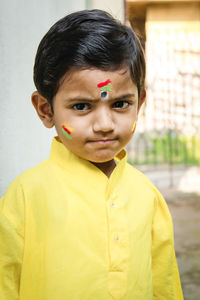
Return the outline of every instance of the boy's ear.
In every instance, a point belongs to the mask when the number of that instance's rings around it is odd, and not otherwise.
[[[32,103],[39,117],[43,123],[45,127],[50,128],[52,128],[54,125],[53,114],[51,109],[51,105],[49,103],[47,99],[40,95],[41,94],[37,91],[36,91],[34,92],[33,93],[31,98],[32,102]]]
[[[144,90],[141,95],[138,102],[138,113],[143,103],[145,102],[146,98],[146,91]]]

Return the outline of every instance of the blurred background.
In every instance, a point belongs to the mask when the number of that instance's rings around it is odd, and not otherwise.
[[[147,65],[147,74],[146,81],[147,99],[140,113],[137,129],[131,142],[127,147],[129,162],[148,176],[163,194],[168,204],[174,221],[175,239],[175,246],[183,288],[185,300],[200,300],[200,294],[200,1],[180,0],[175,1],[169,0],[162,1],[120,0],[36,0],[32,1],[20,0],[1,0],[0,5],[0,62],[1,66],[0,79],[1,84],[0,95],[0,168],[1,172],[0,181],[0,196],[2,196],[13,179],[25,170],[35,165],[48,156],[52,139],[56,131],[44,128],[33,109],[31,102],[31,94],[35,89],[32,77],[34,59],[39,42],[49,28],[59,19],[67,14],[77,10],[98,8],[106,10],[123,22],[133,27],[139,36],[144,47]]]
[[[200,165],[200,64],[200,1],[134,1],[126,0],[126,18],[138,33],[145,48],[147,67],[146,87],[147,91],[147,100],[140,116],[135,137],[128,147],[131,162],[138,165],[160,165],[166,164],[170,166],[170,171],[173,172],[173,166],[181,166]],[[169,186],[176,184],[176,179],[171,176]]]
[[[128,147],[129,161],[148,176],[163,194],[168,204],[174,222],[175,240],[175,247],[185,300],[200,300],[200,294],[200,1],[135,1],[127,0],[125,4],[125,19],[137,32],[145,49],[147,68],[146,86],[147,94],[147,100],[140,114],[135,135]]]

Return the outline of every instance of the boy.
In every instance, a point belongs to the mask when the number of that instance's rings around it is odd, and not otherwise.
[[[136,36],[131,30],[114,19],[107,13],[100,10],[86,10],[69,15],[57,22],[42,39],[37,52],[34,69],[34,79],[37,90],[32,96],[32,102],[43,124],[48,128],[55,126],[58,136],[53,141],[50,158],[19,176],[11,185],[0,203],[0,300],[109,300],[113,299],[132,300],[178,300],[182,299],[182,294],[174,251],[173,232],[171,218],[164,199],[147,178],[126,162],[126,153],[124,149],[134,133],[138,112],[145,98],[144,84],[145,74],[145,63],[142,48]]]

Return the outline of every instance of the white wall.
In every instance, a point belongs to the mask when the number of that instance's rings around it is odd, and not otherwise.
[[[31,95],[35,88],[33,82],[33,67],[36,50],[41,39],[47,31],[58,19],[71,12],[88,8],[97,8],[106,10],[122,21],[124,17],[124,13],[123,0],[40,0],[0,0],[0,64],[1,68],[0,77],[0,178],[0,196],[4,194],[8,186],[13,180],[16,177],[25,170],[35,165],[48,157],[53,136],[56,134],[54,129],[49,130],[44,127],[37,116],[31,103]]]
[[[124,22],[124,0],[87,0],[88,6],[91,8],[96,8],[108,11],[110,13],[116,18],[117,18],[123,22]]]
[[[0,196],[5,192],[8,186],[17,175],[48,157],[51,141],[56,131],[45,129],[37,116],[31,103],[31,94],[35,88],[32,79],[32,72],[36,50],[41,39],[48,29],[54,23],[60,18],[73,11],[84,9],[86,0],[36,0],[32,1],[22,0],[2,0],[0,3],[0,64],[1,68],[0,77],[0,82],[1,86],[0,91]]]

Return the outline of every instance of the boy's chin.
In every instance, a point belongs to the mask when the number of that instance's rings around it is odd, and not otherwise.
[[[111,151],[102,151],[99,153],[95,153],[95,155],[91,155],[91,157],[88,157],[88,160],[95,163],[103,163],[113,160],[115,156],[115,152]]]
[[[120,151],[115,151],[119,149],[116,149],[107,148],[97,149],[83,149],[83,151],[80,151],[80,148],[77,149],[77,147],[75,148],[68,144],[64,143],[65,147],[73,153],[79,157],[92,163],[97,163],[102,164],[113,160],[114,158]]]
[[[92,163],[100,164],[104,164],[105,162],[105,164],[114,160],[114,157],[117,155],[107,155],[103,156],[93,157],[86,159]]]
[[[114,160],[114,156],[113,158],[105,159],[103,159],[99,160],[101,159],[97,160],[87,160],[90,161],[91,163],[98,164],[102,164],[110,162]]]

